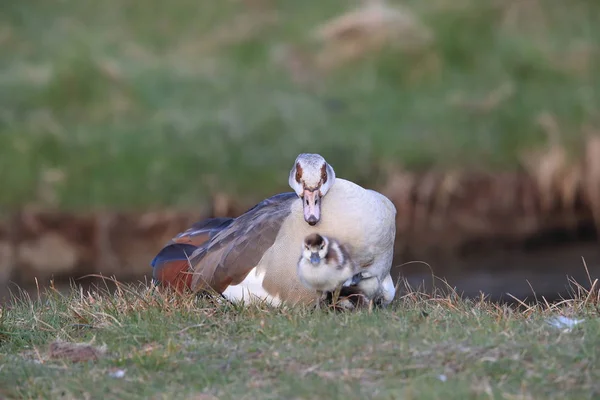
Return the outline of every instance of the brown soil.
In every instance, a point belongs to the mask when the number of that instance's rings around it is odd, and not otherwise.
[[[508,293],[521,298],[533,295],[532,286],[538,296],[555,297],[559,294],[566,295],[567,275],[584,284],[589,280],[581,258],[583,257],[592,276],[600,275],[600,248],[598,244],[597,226],[600,222],[600,137],[594,136],[587,141],[583,159],[570,163],[561,146],[553,146],[541,153],[529,155],[522,171],[510,173],[458,172],[413,173],[397,170],[390,172],[385,186],[378,188],[395,203],[398,212],[396,249],[394,274],[405,277],[413,284],[445,286],[432,278],[432,272],[471,297],[482,291],[499,300]],[[26,208],[0,222],[0,298],[14,284],[26,288],[46,285],[51,278],[57,284],[89,274],[100,274],[127,281],[149,278],[151,272],[150,261],[164,243],[199,219],[213,216],[238,215],[248,207],[234,207],[220,196],[214,200],[228,205],[215,204],[211,215],[172,211],[129,213],[113,212],[78,214]]]
[[[76,363],[78,362],[95,361],[102,357],[105,352],[105,348],[92,346],[91,344],[85,343],[76,343],[61,341],[56,341],[51,343],[50,344],[48,350],[48,357],[52,359],[60,359]]]

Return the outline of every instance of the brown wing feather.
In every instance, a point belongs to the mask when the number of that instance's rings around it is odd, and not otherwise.
[[[189,271],[189,265],[187,261],[177,260],[169,261],[163,263],[159,266],[154,268],[153,277],[156,281],[161,283],[162,286],[175,288],[174,289],[179,292],[183,292],[190,287],[192,275]]]
[[[198,247],[206,242],[234,221],[234,218],[210,218],[193,224],[191,227],[171,240],[170,243],[192,244]]]
[[[266,250],[272,246],[284,220],[290,213],[292,202],[298,200],[296,193],[290,192],[274,196],[263,201],[237,218],[225,228],[218,232],[207,243],[192,254],[190,262],[193,267],[193,275],[191,286],[194,291],[210,288],[221,293],[230,285],[238,284],[243,281],[251,270],[258,264]]]
[[[154,280],[163,285],[173,287],[180,291],[190,287],[192,279],[189,262],[189,257],[200,247],[206,244],[219,232],[229,225],[235,219],[231,218],[211,218],[196,223],[183,233],[181,233],[171,240],[160,250],[151,263],[153,270],[153,276]]]

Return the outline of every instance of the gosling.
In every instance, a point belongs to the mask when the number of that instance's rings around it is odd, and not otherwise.
[[[315,233],[306,237],[303,243],[302,249],[302,253],[297,265],[297,273],[300,280],[307,288],[315,291],[317,295],[316,304],[316,308],[320,308],[320,303],[326,299],[327,293],[332,292],[332,302],[337,302],[342,286],[348,286],[356,283],[355,281],[359,276],[359,266],[351,259],[347,250],[337,240]]]

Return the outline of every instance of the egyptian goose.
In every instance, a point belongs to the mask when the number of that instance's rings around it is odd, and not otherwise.
[[[256,299],[273,304],[308,303],[314,301],[314,293],[300,282],[296,271],[300,247],[305,237],[313,233],[334,237],[346,246],[351,257],[361,269],[361,279],[356,286],[370,300],[382,305],[388,305],[396,294],[390,273],[396,229],[395,224],[396,209],[390,200],[378,192],[364,188],[350,181],[337,178],[331,165],[319,154],[305,154],[298,155],[289,175],[289,184],[294,191],[275,195],[259,203],[238,217],[208,219],[195,224],[169,242],[152,261],[154,279],[159,283],[182,290],[188,288],[195,292],[212,290],[233,301],[251,301]]]
[[[348,286],[358,283],[360,270],[359,266],[353,262],[344,246],[334,239],[315,233],[306,237],[303,244],[300,258],[297,265],[297,273],[300,280],[306,287],[316,292],[317,296],[315,302],[318,309],[326,299],[328,294],[332,293],[332,301],[335,305],[339,297],[343,285]],[[357,281],[353,281],[354,276]]]

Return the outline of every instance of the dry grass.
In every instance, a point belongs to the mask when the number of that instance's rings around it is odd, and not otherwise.
[[[0,393],[7,397],[33,398],[61,396],[65,398],[195,398],[280,398],[284,397],[381,398],[413,397],[424,398],[583,398],[600,393],[596,355],[600,295],[597,279],[584,286],[570,281],[574,298],[550,305],[542,299],[535,305],[490,304],[485,298],[464,300],[448,286],[432,294],[426,294],[405,285],[403,292],[388,310],[345,312],[316,311],[305,308],[276,308],[260,305],[243,307],[188,295],[179,295],[147,285],[117,285],[114,290],[98,289],[87,292],[75,289],[66,295],[50,291],[39,299],[22,298],[3,310],[0,319]],[[583,321],[572,328],[555,327],[548,322],[557,315]]]
[[[366,1],[360,7],[348,11],[329,20],[317,27],[313,34],[319,41],[322,47],[315,57],[317,66],[322,69],[330,70],[340,66],[344,66],[359,59],[374,55],[385,49],[391,48],[410,57],[410,53],[423,52],[433,42],[433,34],[410,10],[399,5],[391,5],[384,1]]]

